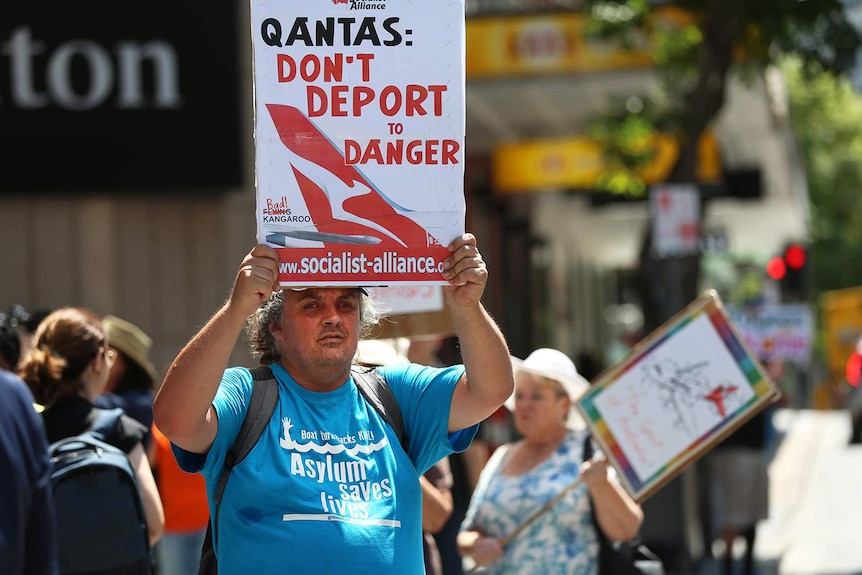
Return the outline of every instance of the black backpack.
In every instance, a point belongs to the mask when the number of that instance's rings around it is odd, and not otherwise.
[[[218,565],[213,546],[212,528],[218,529],[218,516],[221,501],[231,470],[244,459],[256,444],[272,416],[278,397],[278,385],[269,366],[262,366],[250,370],[253,378],[253,386],[247,414],[235,441],[225,458],[224,469],[219,478],[214,497],[215,513],[208,524],[204,542],[202,547],[198,575],[218,575]],[[376,368],[353,366],[351,371],[357,387],[365,399],[394,430],[404,451],[408,451],[409,441],[406,435],[400,409],[388,385]]]
[[[50,478],[52,487],[58,537],[58,558],[60,574],[85,573],[89,575],[150,575],[152,558],[143,505],[134,469],[125,453],[118,448],[105,442],[105,438],[115,429],[123,409],[99,410],[97,419],[92,429],[77,436],[67,437],[50,445],[50,454],[53,467]]]

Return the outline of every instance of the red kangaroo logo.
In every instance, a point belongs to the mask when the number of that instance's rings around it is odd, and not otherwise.
[[[266,104],[283,144],[294,154],[305,161],[304,165],[292,167],[316,231],[344,235],[370,235],[378,238],[386,248],[431,245],[426,230],[406,215],[410,210],[400,206],[385,196],[353,166],[346,165],[341,151],[296,107],[276,104]]]

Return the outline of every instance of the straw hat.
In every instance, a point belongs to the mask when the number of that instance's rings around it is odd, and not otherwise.
[[[567,422],[567,426],[574,429],[583,429],[585,425],[582,418],[576,408],[575,403],[590,387],[589,382],[579,374],[572,360],[563,352],[549,348],[540,348],[535,350],[524,360],[512,356],[511,359],[515,376],[520,372],[551,379],[560,383],[568,395],[571,401],[571,406]],[[514,393],[506,401],[504,405],[511,411],[515,412],[515,398]]]
[[[120,351],[131,360],[145,370],[152,380],[154,384],[160,380],[158,372],[149,360],[148,355],[153,343],[150,337],[134,324],[109,314],[103,318],[103,324],[109,345]]]

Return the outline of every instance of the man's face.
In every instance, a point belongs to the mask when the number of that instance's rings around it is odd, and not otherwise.
[[[360,319],[360,291],[355,288],[310,288],[299,292],[286,289],[283,294],[284,307],[282,317],[270,326],[285,367],[292,366],[311,374],[317,369],[331,367],[343,367],[348,370],[357,348]]]

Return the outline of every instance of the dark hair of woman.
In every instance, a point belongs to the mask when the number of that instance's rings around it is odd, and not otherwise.
[[[37,403],[47,406],[59,398],[80,393],[83,389],[82,375],[90,363],[107,343],[100,318],[84,308],[60,308],[48,315],[39,325],[35,334],[33,348],[22,361],[19,368],[19,374],[29,386]]]

